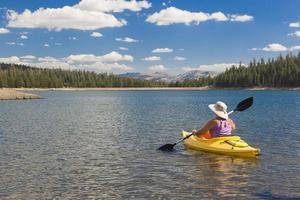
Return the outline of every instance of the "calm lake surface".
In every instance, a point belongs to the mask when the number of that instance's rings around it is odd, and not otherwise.
[[[0,101],[0,199],[216,199],[220,198],[231,199],[300,199],[300,91],[259,91],[219,90],[214,91],[95,91],[73,92],[52,91],[34,92],[46,98],[39,100],[15,101]],[[254,96],[254,106],[247,110],[230,116],[236,121],[238,129],[236,133],[252,145],[261,149],[263,155],[258,159],[246,159],[186,150],[181,144],[176,146],[176,151],[169,153],[155,151],[159,146],[179,140],[181,130],[190,130],[198,128],[213,116],[206,105],[221,100],[227,103],[231,111],[238,102],[250,96]]]

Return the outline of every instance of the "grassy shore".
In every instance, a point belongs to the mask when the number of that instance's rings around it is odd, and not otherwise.
[[[32,99],[40,99],[41,97],[37,95],[28,93],[20,92],[14,89],[0,89],[0,100],[15,100]]]

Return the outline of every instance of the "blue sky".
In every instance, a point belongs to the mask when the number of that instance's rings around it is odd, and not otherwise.
[[[174,74],[196,69],[216,71],[221,71],[235,63],[241,62],[246,64],[254,58],[268,58],[291,52],[295,54],[300,50],[300,1],[294,0],[245,0],[241,1],[231,0],[167,0],[163,1],[85,0],[50,1],[30,0],[26,1],[12,0],[1,0],[0,5],[1,22],[0,27],[0,61],[27,64],[40,67],[60,67],[70,69],[82,69],[100,72],[111,72],[115,73],[163,71]]]

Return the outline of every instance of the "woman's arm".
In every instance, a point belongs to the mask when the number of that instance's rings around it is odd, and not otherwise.
[[[236,129],[236,125],[232,119],[228,119],[230,120],[230,124],[233,131],[234,130]]]
[[[208,121],[200,130],[194,130],[193,129],[192,134],[199,136],[205,133],[206,133],[218,123],[214,120],[212,120]]]

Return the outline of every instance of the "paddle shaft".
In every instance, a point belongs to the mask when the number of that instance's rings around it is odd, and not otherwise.
[[[193,135],[194,134],[189,134],[191,135],[188,135],[175,143],[174,142],[174,146],[183,141],[187,139]]]

